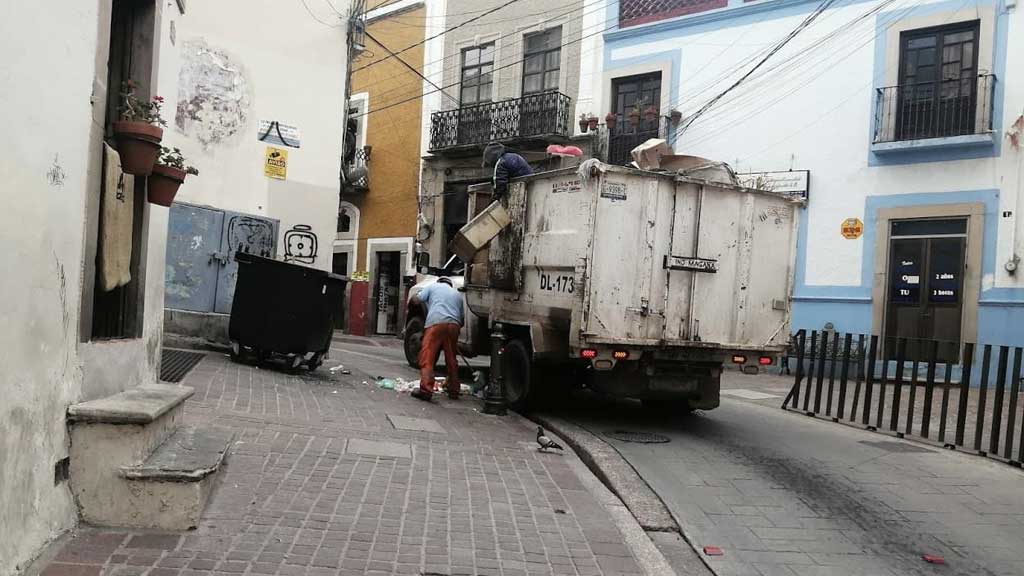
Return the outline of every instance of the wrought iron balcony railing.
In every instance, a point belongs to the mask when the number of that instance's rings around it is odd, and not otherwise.
[[[344,168],[346,179],[345,185],[347,190],[358,192],[364,192],[368,190],[369,163],[372,149],[371,145],[357,148],[356,148],[354,160],[346,164]]]
[[[477,146],[492,141],[505,142],[532,138],[559,137],[565,138],[570,134],[570,96],[556,92],[526,95],[521,98],[467,106],[452,110],[434,112],[431,117],[430,152],[468,146]]]
[[[922,82],[879,88],[876,95],[877,100],[874,139],[875,143],[903,141],[988,133],[992,127],[992,112],[993,96],[996,79],[995,75],[987,74],[958,79],[930,82]]]
[[[659,120],[650,121],[643,118],[635,125],[627,121],[627,116],[619,114],[615,128],[608,132],[608,163],[616,165],[629,165],[632,161],[631,152],[634,148],[652,138],[660,138]]]

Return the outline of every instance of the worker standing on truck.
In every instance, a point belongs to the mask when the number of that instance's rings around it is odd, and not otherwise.
[[[461,385],[458,379],[457,348],[459,334],[463,323],[463,297],[454,289],[451,279],[442,276],[434,283],[426,287],[412,298],[413,303],[423,305],[426,310],[425,330],[418,359],[420,368],[420,387],[410,394],[417,399],[429,401],[433,395],[434,367],[440,352],[443,348],[448,377],[446,385],[449,398],[458,399]]]
[[[483,155],[483,167],[494,166],[492,185],[493,183],[493,200],[499,200],[507,193],[509,181],[512,178],[534,174],[533,170],[525,159],[520,155],[507,151],[503,145],[494,141],[486,146]]]

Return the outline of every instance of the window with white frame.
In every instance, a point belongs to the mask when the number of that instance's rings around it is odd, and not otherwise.
[[[559,90],[559,82],[562,32],[561,26],[540,32],[524,35],[523,81],[522,86],[522,95]]]

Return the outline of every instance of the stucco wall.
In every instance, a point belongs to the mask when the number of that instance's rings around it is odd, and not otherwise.
[[[369,192],[346,195],[345,199],[360,209],[358,235],[357,260],[354,270],[369,271],[367,239],[414,237],[416,232],[417,200],[420,166],[420,143],[418,131],[422,112],[421,101],[412,101],[379,111],[362,118],[366,123],[366,145],[373,147],[369,167]],[[352,94],[365,94],[370,112],[422,92],[424,81],[394,57],[353,73]],[[416,7],[369,22],[366,31],[395,52],[423,41],[425,29],[422,25],[427,14],[425,6],[421,4]],[[387,52],[367,37],[367,51],[354,61],[353,68],[360,68],[385,56]],[[424,61],[424,47],[420,45],[401,53],[400,57],[422,73]]]
[[[145,211],[142,272],[144,287],[143,337],[112,343],[91,343],[79,326],[89,300],[82,287],[92,281],[95,227],[86,225],[89,203],[99,195],[98,178],[106,92],[106,67],[110,17],[110,1],[75,2],[57,10],[39,3],[12,3],[0,26],[7,55],[0,64],[0,106],[5,111],[4,131],[12,144],[0,160],[0,202],[8,222],[0,231],[0,256],[0,295],[0,364],[4,365],[0,386],[0,480],[0,575],[20,573],[47,542],[76,524],[76,509],[65,483],[55,483],[54,464],[68,454],[65,414],[68,404],[109,394],[154,379],[158,360],[163,290],[162,279],[166,209],[147,206]],[[157,4],[158,22],[163,7]]]
[[[1021,275],[1011,276],[1002,267],[1014,251],[1011,238],[1016,230],[1018,255],[1022,249],[1020,152],[1010,147],[1004,135],[1024,107],[1024,82],[1019,74],[1024,57],[1020,9],[1006,10],[1002,3],[983,2],[965,11],[960,2],[943,0],[882,6],[872,0],[844,4],[829,11],[677,138],[675,151],[728,161],[740,172],[810,170],[810,200],[803,222],[794,309],[794,327],[820,328],[827,319],[839,330],[870,330],[871,277],[878,270],[870,231],[877,207],[976,201],[992,198],[984,223],[992,232],[981,261],[968,264],[982,267],[980,299],[1010,315],[1021,315],[1024,291]],[[900,29],[970,20],[980,17],[979,68],[998,76],[993,128],[995,145],[973,153],[943,151],[888,160],[871,152],[876,88],[892,84],[894,63],[892,45]],[[789,32],[818,4],[769,1],[753,4],[732,1],[728,9],[608,34],[584,64],[589,80],[580,91],[602,115],[610,109],[610,79],[615,77],[655,70],[663,70],[662,109],[678,108],[686,117],[728,86],[757,61],[759,52]],[[979,340],[1020,344],[1020,336],[989,322],[984,303],[979,311]],[[865,221],[866,234],[851,241],[840,235],[840,222],[853,216]]]
[[[602,28],[581,30],[582,4],[580,0],[554,5],[543,0],[522,0],[445,34],[443,86],[452,86],[449,92],[455,99],[459,97],[458,85],[461,71],[461,50],[494,41],[496,50],[494,68],[493,102],[522,96],[523,35],[560,26],[562,30],[561,72],[559,79],[559,91],[576,100],[579,83],[581,37],[596,32]],[[446,28],[450,29],[506,2],[502,0],[449,0],[446,10]],[[457,103],[447,98],[441,98],[440,109],[458,108]]]
[[[316,20],[298,3],[283,3],[266,0],[232,0],[216,2],[189,2],[187,19],[176,23],[172,45],[168,22],[163,47],[176,47],[175,53],[161,60],[161,80],[171,117],[165,140],[182,149],[189,162],[200,170],[199,177],[189,177],[175,200],[280,219],[279,256],[285,255],[284,235],[296,224],[311,225],[319,249],[312,265],[329,271],[337,214],[347,58],[345,21],[349,3],[344,1],[311,5]],[[298,127],[302,136],[300,148],[285,148],[288,153],[287,180],[274,180],[264,175],[266,143],[258,140],[258,121],[274,121]]]

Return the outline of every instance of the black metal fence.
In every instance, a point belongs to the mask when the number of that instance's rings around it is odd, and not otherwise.
[[[965,78],[931,82],[921,82],[878,88],[874,140],[877,143],[985,133],[992,128],[992,105],[996,76],[987,74]]]
[[[938,443],[948,448],[966,449],[1005,461],[1019,467],[1024,459],[1024,418],[1020,396],[1024,350],[1020,347],[962,344],[959,364],[940,362],[939,347],[960,343],[901,338],[880,338],[874,335],[800,331],[793,337],[790,357],[796,360],[795,381],[782,405],[783,409],[801,411],[811,416],[821,416],[902,437],[911,436]],[[916,345],[908,351],[908,341]]]
[[[353,181],[347,183],[348,188],[352,190],[364,191],[368,189],[369,163],[372,150],[372,146],[364,146],[356,149],[354,159],[346,168],[346,172],[352,171],[354,168],[361,167],[367,168],[367,172]]]
[[[624,128],[621,124],[609,135],[608,162],[615,165],[626,165],[632,162],[631,151],[637,146],[652,138],[659,138],[659,130],[656,122],[643,122],[635,127],[631,127],[627,124]]]
[[[491,141],[508,141],[525,138],[552,136],[567,137],[570,131],[570,96],[556,92],[529,95],[519,98],[461,107],[457,109],[435,112],[431,115],[430,150],[434,151],[461,146],[486,144]]]

